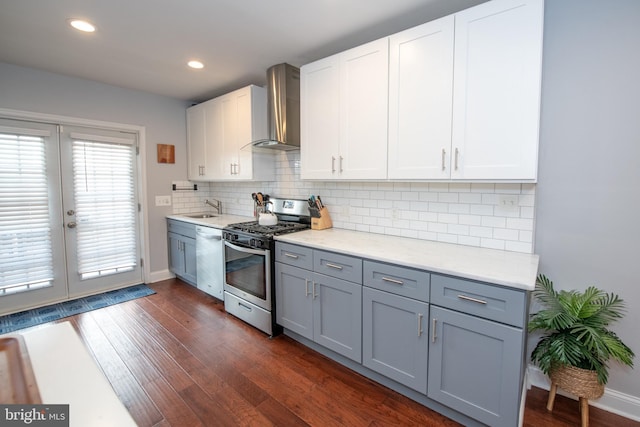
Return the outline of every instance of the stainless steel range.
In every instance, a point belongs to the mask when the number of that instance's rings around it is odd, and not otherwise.
[[[225,264],[224,300],[226,311],[272,336],[281,332],[275,321],[276,308],[274,295],[275,283],[274,261],[273,257],[275,246],[274,236],[304,230],[310,228],[310,220],[307,200],[270,198],[267,203],[277,217],[277,225],[260,225],[258,221],[254,221],[232,224],[223,229]]]

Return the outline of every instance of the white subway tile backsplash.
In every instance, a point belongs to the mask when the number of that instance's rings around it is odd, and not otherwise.
[[[300,162],[298,152],[273,153],[278,159],[277,182],[234,182],[198,183],[198,190],[172,191],[173,213],[212,211],[204,202],[207,198],[215,198],[222,201],[224,213],[247,216],[253,216],[253,204],[251,193],[259,191],[273,196],[306,199],[310,194],[321,195],[331,214],[334,226],[338,228],[519,252],[531,253],[533,249],[533,236],[536,184],[490,183],[402,182],[377,182],[303,181],[299,180]],[[500,195],[518,196],[518,206],[505,206],[500,203]],[[188,187],[194,184],[188,181],[176,181],[177,187]]]

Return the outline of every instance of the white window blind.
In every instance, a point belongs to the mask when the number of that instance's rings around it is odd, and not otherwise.
[[[109,142],[109,138],[99,137],[74,139],[82,135],[72,135],[72,146],[75,206],[77,227],[77,247],[78,271],[82,279],[87,279],[132,270],[137,264],[136,214],[137,210],[134,181],[134,156],[132,152],[135,148],[131,143]]]
[[[42,287],[51,286],[54,278],[50,220],[49,211],[49,195],[47,183],[47,172],[45,150],[45,137],[48,133],[37,130],[32,131],[14,132],[8,128],[0,128],[0,296]]]

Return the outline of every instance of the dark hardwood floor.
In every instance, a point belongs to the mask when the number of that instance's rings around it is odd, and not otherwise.
[[[418,404],[365,378],[284,336],[269,340],[265,335],[224,312],[222,303],[179,280],[169,280],[150,285],[158,294],[60,320],[71,322],[111,383],[116,393],[140,426],[422,426],[432,427],[460,425]],[[545,409],[547,392],[535,388],[528,392],[524,426],[529,427],[552,426],[579,426],[580,420],[577,402],[558,395],[552,414]],[[639,423],[590,407],[591,426],[639,426]]]

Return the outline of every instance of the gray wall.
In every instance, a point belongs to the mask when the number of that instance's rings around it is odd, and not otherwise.
[[[0,107],[9,109],[142,126],[146,128],[147,182],[149,239],[150,251],[150,271],[162,271],[168,268],[166,236],[166,225],[164,216],[171,213],[171,207],[154,207],[155,195],[171,195],[171,182],[175,180],[186,179],[186,118],[185,109],[187,104],[183,101],[138,91],[134,91],[81,79],[16,66],[0,62]],[[176,144],[176,163],[172,165],[156,163],[156,144]]]
[[[640,355],[640,220],[640,47],[640,0],[547,0],[546,5],[542,118],[536,210],[535,252],[540,255],[540,272],[551,278],[559,289],[584,289],[591,284],[618,294],[627,302],[627,316],[613,328],[626,344]],[[613,363],[608,388],[640,398],[640,369],[632,370]]]

